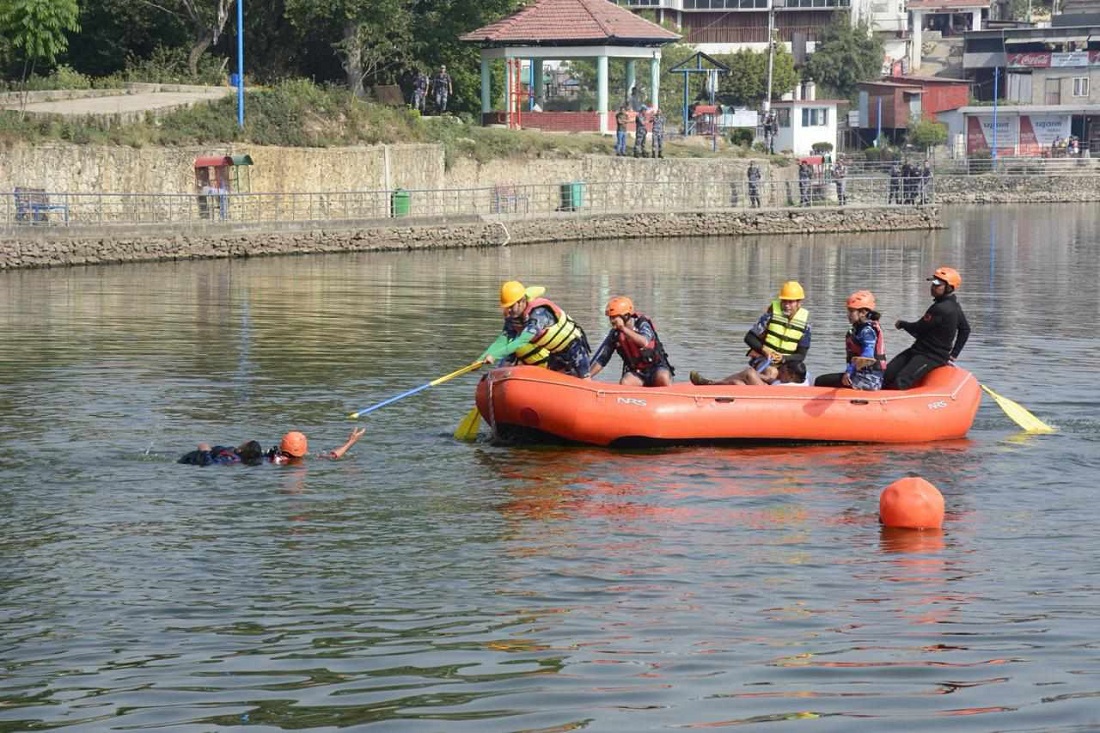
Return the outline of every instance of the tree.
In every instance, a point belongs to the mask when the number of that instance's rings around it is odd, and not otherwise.
[[[68,48],[67,32],[79,32],[79,9],[76,0],[0,0],[0,30],[15,51],[20,52],[23,58],[23,82],[34,72],[35,65],[39,62],[54,64],[58,56]]]
[[[303,31],[321,25],[332,40],[332,47],[341,61],[349,89],[357,96],[363,96],[365,80],[379,75],[388,70],[396,73],[410,53],[413,23],[412,0],[286,0],[286,11],[292,22]]]
[[[141,0],[98,0],[82,3],[80,10],[80,33],[72,38],[63,61],[81,73],[93,76],[105,76],[123,70],[129,62],[150,58],[157,49],[181,48],[189,43],[190,28],[181,14],[166,12]]]
[[[910,144],[925,150],[932,147],[946,143],[948,134],[946,125],[922,117],[915,120],[911,120],[907,132],[907,139]]]
[[[847,13],[838,13],[830,24],[823,29],[817,44],[817,49],[810,58],[807,67],[812,78],[836,94],[849,99],[855,94],[857,84],[862,81],[878,78],[881,74],[884,57],[882,41],[874,36],[866,22],[862,21],[855,26],[850,25]]]
[[[742,49],[735,53],[715,57],[731,68],[730,74],[720,77],[719,93],[723,100],[731,104],[756,108],[767,95],[767,53]],[[781,46],[777,46],[773,60],[772,97],[778,97],[794,88],[799,83],[799,76],[794,67],[793,57]]]

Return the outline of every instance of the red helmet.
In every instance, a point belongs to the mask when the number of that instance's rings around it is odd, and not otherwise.
[[[871,292],[866,290],[863,290],[852,293],[848,298],[846,304],[848,309],[861,309],[874,310],[876,307],[875,295]]]
[[[630,298],[623,296],[618,296],[611,299],[607,304],[605,312],[608,317],[627,316],[634,313],[634,306]]]
[[[955,269],[948,267],[938,267],[935,271],[932,277],[927,280],[939,279],[944,281],[954,289],[961,287],[962,280],[960,275]]]

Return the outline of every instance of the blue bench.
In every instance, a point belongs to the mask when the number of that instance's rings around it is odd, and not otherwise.
[[[33,224],[48,223],[52,212],[58,212],[62,214],[64,223],[68,224],[69,214],[67,205],[50,203],[48,195],[44,189],[37,188],[17,187],[14,190],[15,218],[16,223],[28,223]]]

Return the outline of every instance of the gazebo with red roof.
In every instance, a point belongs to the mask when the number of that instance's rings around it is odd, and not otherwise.
[[[544,60],[595,58],[597,62],[597,109],[592,112],[523,112],[523,123],[544,129],[610,132],[613,113],[608,110],[608,59],[614,57],[627,59],[627,91],[635,85],[635,62],[639,59],[650,59],[650,99],[653,106],[658,106],[661,47],[679,39],[679,35],[646,20],[608,0],[536,0],[513,15],[459,37],[464,41],[479,43],[481,47],[481,96],[483,121],[491,118],[490,64],[496,59],[504,59],[510,69],[522,59],[531,59],[535,94],[541,96]],[[512,100],[512,74],[506,74],[505,99]]]

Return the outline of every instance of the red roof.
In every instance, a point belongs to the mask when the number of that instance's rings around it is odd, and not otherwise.
[[[608,0],[538,0],[514,14],[462,36],[460,40],[490,44],[512,43],[517,44],[558,44],[627,41],[651,43],[667,43],[680,39],[679,35],[646,20]]]

